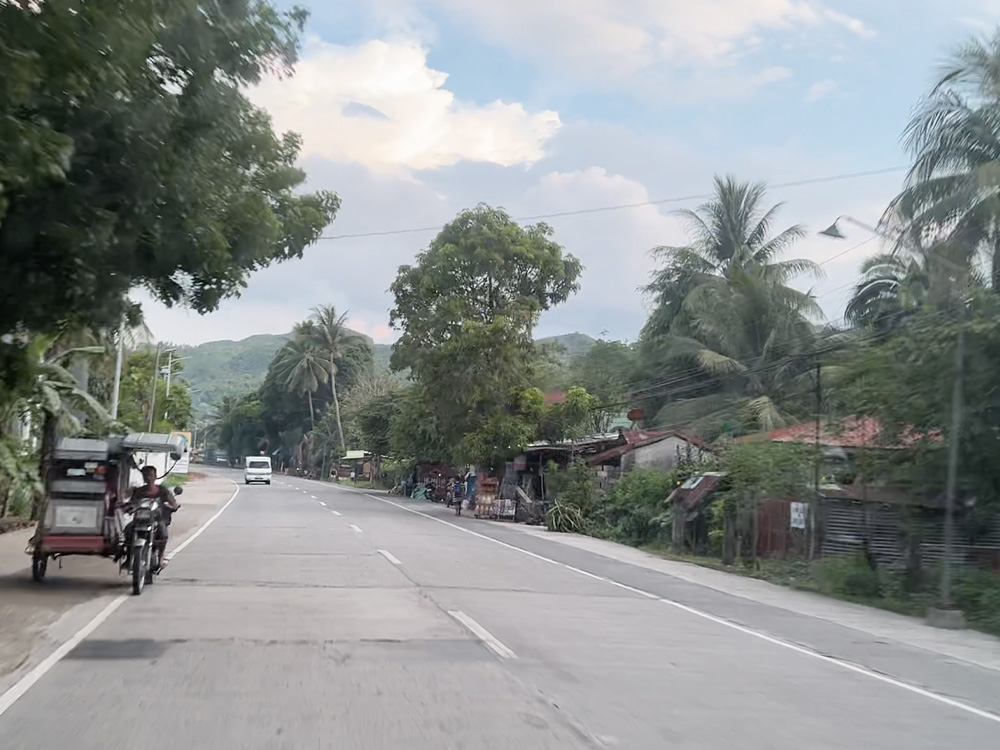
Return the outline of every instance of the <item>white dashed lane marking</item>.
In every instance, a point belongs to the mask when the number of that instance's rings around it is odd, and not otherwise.
[[[380,554],[393,564],[398,566],[402,564],[400,560],[395,557],[392,553],[386,550],[380,549],[379,548],[378,553]]]

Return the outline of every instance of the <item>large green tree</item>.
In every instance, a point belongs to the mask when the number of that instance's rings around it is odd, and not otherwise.
[[[552,239],[552,230],[544,224],[522,227],[500,209],[482,206],[460,213],[418,256],[416,264],[401,267],[391,289],[396,300],[389,321],[403,333],[394,347],[391,363],[395,370],[409,368],[446,444],[469,460],[467,436],[481,430],[505,411],[513,409],[517,391],[530,387],[537,356],[531,335],[540,313],[566,300],[576,289],[581,265]],[[486,451],[482,440],[474,441],[481,461],[494,458],[501,452],[516,452],[521,447],[516,440]]]
[[[717,177],[715,197],[696,210],[681,212],[689,225],[693,241],[687,246],[661,248],[656,251],[663,263],[645,290],[654,304],[642,335],[641,350],[647,382],[633,393],[636,405],[647,406],[656,426],[689,426],[710,434],[723,430],[769,429],[784,422],[794,411],[794,395],[801,394],[800,379],[810,366],[801,355],[809,353],[814,332],[810,319],[821,314],[812,296],[792,288],[788,283],[801,274],[819,274],[817,265],[808,260],[780,260],[780,256],[804,231],[797,225],[774,234],[774,226],[781,204],[765,209],[765,186]]]
[[[301,141],[294,134],[275,135],[267,114],[250,104],[243,92],[270,71],[290,73],[305,15],[301,8],[282,13],[265,0],[225,0],[221,2],[138,0],[48,0],[38,3],[0,3],[0,146],[0,255],[5,261],[0,284],[0,331],[49,330],[64,322],[116,328],[128,306],[126,292],[141,285],[167,305],[183,303],[200,312],[213,310],[223,298],[237,293],[253,270],[300,255],[334,217],[339,201],[332,193],[301,194],[304,175],[295,165]]]
[[[621,341],[600,340],[586,353],[571,358],[565,378],[570,386],[579,386],[596,399],[596,406],[592,412],[592,428],[595,432],[602,433],[607,431],[614,416],[625,411],[629,388],[634,378],[636,363],[636,348]]]

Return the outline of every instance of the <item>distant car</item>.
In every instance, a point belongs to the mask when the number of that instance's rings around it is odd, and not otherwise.
[[[215,461],[219,464],[224,464],[228,465],[229,463],[228,457],[221,455],[217,455]]]
[[[262,482],[268,485],[271,483],[272,471],[270,457],[264,456],[250,456],[245,458],[245,483],[249,484],[252,482]]]

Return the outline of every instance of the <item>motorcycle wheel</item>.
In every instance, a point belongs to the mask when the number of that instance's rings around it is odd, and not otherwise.
[[[41,582],[44,580],[47,570],[48,557],[35,552],[32,558],[32,576],[34,581]]]
[[[151,551],[150,554],[149,564],[146,569],[145,578],[145,583],[151,586],[154,582],[155,576],[154,571],[159,567],[159,556],[155,551]]]
[[[146,574],[145,565],[147,558],[148,543],[137,555],[133,548],[132,561],[132,593],[137,596],[141,594],[146,581]]]

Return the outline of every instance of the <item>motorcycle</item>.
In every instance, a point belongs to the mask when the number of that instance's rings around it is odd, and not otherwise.
[[[158,534],[160,517],[165,513],[174,512],[165,508],[159,498],[142,498],[132,505],[132,520],[129,526],[130,538],[126,555],[120,563],[121,570],[127,571],[131,575],[133,595],[140,595],[145,585],[152,585],[162,568]],[[176,496],[182,494],[183,489],[178,487],[174,492]]]

